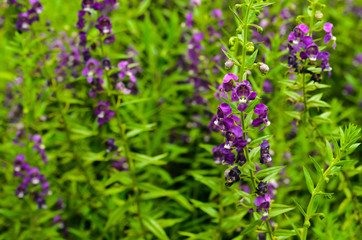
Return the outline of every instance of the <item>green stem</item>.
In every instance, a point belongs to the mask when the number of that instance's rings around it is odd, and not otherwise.
[[[146,231],[143,223],[141,215],[140,200],[140,192],[138,187],[133,158],[128,145],[128,141],[126,133],[126,128],[125,124],[122,124],[122,121],[117,111],[117,105],[115,100],[111,95],[110,97],[113,110],[114,109],[117,122],[118,125],[120,129],[120,136],[122,140],[123,147],[125,154],[125,156],[128,162],[129,167],[129,171],[132,181],[133,188],[135,195],[136,208],[137,214],[139,218],[141,229],[142,231],[143,239],[147,239]],[[110,92],[112,86],[109,79],[108,72],[106,72],[107,86]]]
[[[224,190],[224,183],[223,176],[224,178],[224,174],[222,171],[222,177],[220,183],[220,192],[219,209],[219,213],[218,230],[218,239],[222,239],[222,226],[223,210],[222,202],[223,198],[223,194],[222,194]]]
[[[306,84],[306,80],[305,75],[307,74],[303,73],[302,76],[303,92],[303,97],[304,107],[303,118],[304,124],[307,124],[308,118],[308,114],[307,97]]]
[[[303,230],[302,239],[305,240],[307,239],[308,228],[310,227],[310,222],[309,220],[311,219],[313,212],[313,208],[315,199],[319,191],[321,186],[327,177],[330,171],[334,165],[332,162],[331,164],[328,168],[319,179],[317,184],[312,193],[311,199],[310,200],[308,204],[307,210],[303,227]]]

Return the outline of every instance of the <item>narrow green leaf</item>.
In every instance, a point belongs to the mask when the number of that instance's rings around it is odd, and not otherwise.
[[[306,167],[303,166],[304,175],[305,175],[306,182],[308,189],[311,194],[313,193],[314,187],[313,181]]]
[[[304,210],[300,204],[293,198],[294,199],[292,199],[298,209],[303,215],[304,216],[306,216],[306,214]]]
[[[284,215],[287,219],[289,223],[290,223],[294,230],[299,240],[301,240],[301,236],[299,230],[295,225],[289,218],[285,213]]]
[[[286,208],[274,208],[272,207],[270,211],[269,217],[271,218],[282,214],[290,211],[296,208],[292,207]]]
[[[240,235],[244,235],[249,232],[253,230],[255,226],[256,226],[262,223],[262,220],[257,220],[252,223],[241,232]]]
[[[333,161],[333,154],[331,146],[329,142],[329,141],[326,140],[326,148],[328,160],[331,162]]]
[[[251,146],[262,143],[262,140],[267,140],[271,138],[272,137],[274,136],[272,135],[268,135],[260,137],[256,139],[255,139],[248,144],[250,146]]]
[[[158,238],[163,240],[165,239],[169,239],[164,230],[155,220],[148,216],[144,216],[143,218],[143,222],[146,227]]]
[[[319,176],[322,176],[323,175],[323,171],[322,169],[316,160],[311,156],[308,157],[312,160],[312,161],[314,165],[316,170],[317,170]]]
[[[285,166],[278,166],[276,167],[272,167],[261,170],[258,172],[257,173],[255,176],[259,179],[266,177],[266,176],[280,172],[284,167],[285,169]]]
[[[250,55],[246,61],[245,66],[247,67],[251,67],[253,64],[257,56],[258,50],[257,48],[256,52],[255,50],[252,55]]]

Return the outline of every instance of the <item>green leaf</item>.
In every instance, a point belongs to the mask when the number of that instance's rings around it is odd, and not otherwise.
[[[312,160],[312,161],[314,165],[316,170],[317,170],[319,176],[322,176],[323,175],[323,171],[322,169],[316,160],[311,156],[308,157]]]
[[[167,163],[168,162],[161,160],[169,155],[166,153],[156,156],[153,157],[138,153],[134,153],[133,155],[135,160],[139,162],[135,163],[137,164],[137,167],[141,168],[151,164],[152,165],[163,165]]]
[[[240,235],[244,235],[253,230],[255,226],[256,226],[262,223],[262,220],[257,220],[252,223],[241,232]]]
[[[272,206],[270,212],[269,217],[271,218],[282,214],[290,211],[296,208],[292,207],[282,208],[273,208]]]
[[[251,67],[253,64],[257,56],[258,50],[257,48],[257,50],[253,52],[253,54],[249,56],[247,60],[246,59],[245,67]]]
[[[219,216],[219,212],[214,209],[218,206],[216,204],[212,203],[207,203],[199,201],[194,199],[190,199],[190,200],[193,204],[195,207],[199,208],[210,216],[216,218],[220,217]]]
[[[306,214],[304,210],[300,204],[293,198],[294,199],[292,199],[298,209],[303,215],[304,216],[306,216]]]
[[[306,167],[303,166],[303,169],[307,185],[309,191],[312,195],[314,189],[314,185],[311,177]]]
[[[163,240],[164,239],[169,239],[164,230],[156,221],[149,216],[144,216],[143,218],[143,222],[146,227],[158,238]]]
[[[294,230],[299,240],[301,240],[301,236],[299,230],[295,225],[289,218],[285,213],[284,215],[287,219],[289,223],[290,223]]]
[[[354,162],[356,161],[350,160],[342,160],[344,161],[340,161],[334,164],[334,166],[344,166],[345,164],[349,164]]]
[[[262,143],[263,140],[268,140],[274,136],[272,135],[268,135],[260,137],[256,139],[255,139],[248,144],[250,146],[251,146]]]
[[[277,236],[282,237],[280,236],[285,236],[289,237],[297,235],[296,234],[295,230],[281,229],[276,229],[278,230],[274,231],[274,235]]]
[[[216,145],[208,144],[204,144],[202,143],[198,145],[200,146],[200,147],[205,150],[211,154],[212,154],[212,150],[215,146]]]
[[[326,140],[326,148],[328,160],[331,162],[333,161],[333,154],[332,150],[331,145],[329,142],[329,141]]]
[[[271,3],[263,3],[254,5],[253,8],[257,9],[255,10],[259,10],[263,9],[263,8],[271,5],[275,3],[273,2]]]
[[[222,50],[224,53],[228,58],[228,59],[232,59],[236,64],[240,65],[240,62],[231,54],[223,49]]]
[[[259,145],[258,147],[253,148],[250,152],[249,155],[250,158],[253,162],[255,157],[256,157],[260,150],[261,149]]]
[[[284,166],[278,166],[276,167],[272,167],[261,170],[258,172],[257,172],[255,176],[259,179],[263,178],[269,175],[276,174],[274,173],[278,173],[284,168],[286,167]]]

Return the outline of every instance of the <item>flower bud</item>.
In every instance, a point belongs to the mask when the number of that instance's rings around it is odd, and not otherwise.
[[[236,37],[231,37],[229,40],[229,47],[233,47],[235,45],[235,41]]]
[[[316,11],[315,16],[315,17],[317,20],[321,20],[323,17],[323,13],[320,11]]]
[[[233,67],[234,63],[231,59],[228,59],[225,63],[225,68],[227,69],[231,69]]]
[[[249,54],[250,53],[254,52],[254,48],[255,50],[254,45],[252,42],[248,42],[246,45],[246,50]]]
[[[259,67],[260,72],[263,74],[265,74],[269,72],[269,68],[268,65],[264,64],[263,62]]]

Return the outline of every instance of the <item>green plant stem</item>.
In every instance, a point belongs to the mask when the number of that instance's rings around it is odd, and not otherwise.
[[[309,221],[311,218],[313,213],[313,209],[315,198],[317,195],[320,189],[320,188],[327,177],[330,171],[334,165],[334,162],[337,162],[335,161],[334,160],[331,164],[319,179],[317,184],[312,193],[311,199],[310,200],[308,204],[307,210],[303,227],[303,230],[302,239],[305,240],[307,239],[307,235],[308,229],[310,226],[310,221]]]
[[[146,231],[143,223],[141,215],[140,200],[140,192],[138,187],[133,158],[128,145],[128,141],[126,133],[126,128],[125,124],[122,124],[122,121],[117,111],[117,104],[115,100],[111,95],[110,97],[113,110],[114,109],[117,122],[118,125],[120,129],[120,136],[122,140],[123,148],[129,167],[129,171],[132,181],[133,188],[135,195],[136,208],[137,214],[139,218],[141,229],[142,231],[143,239],[147,239]],[[111,85],[112,87],[108,74],[108,72],[106,72],[106,77],[108,88],[109,93],[111,93]]]
[[[305,75],[307,74],[303,73],[302,76],[303,92],[303,99],[304,105],[303,120],[305,124],[307,124],[308,118],[308,114],[307,97],[306,84],[306,80]]]
[[[218,239],[222,239],[222,223],[224,210],[222,204],[223,197],[224,185],[223,176],[224,178],[224,174],[222,171],[222,177],[220,183],[220,192],[219,209],[219,213],[218,230]]]

